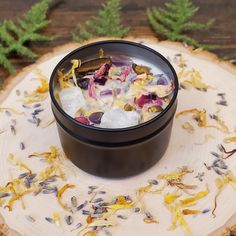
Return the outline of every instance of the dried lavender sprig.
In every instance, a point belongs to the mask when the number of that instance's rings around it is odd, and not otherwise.
[[[157,180],[153,179],[149,179],[148,182],[150,185],[158,185],[159,182]]]
[[[33,223],[36,221],[32,216],[28,215],[25,216],[27,220]]]
[[[135,207],[133,210],[133,212],[138,213],[136,212],[140,212],[140,208],[139,207]]]
[[[76,211],[80,211],[82,209],[86,206],[88,202],[86,201],[80,205],[76,208]]]
[[[25,149],[25,144],[22,142],[20,142],[20,149],[23,150]]]
[[[91,215],[91,212],[87,210],[82,210],[82,214],[85,215]]]
[[[11,132],[13,135],[16,135],[16,131],[15,126],[11,125],[10,124]]]
[[[117,215],[117,219],[118,218],[126,220],[127,218],[127,216],[122,215],[118,214],[120,215]]]
[[[71,198],[71,202],[72,206],[76,208],[78,206],[78,202],[76,197],[74,196],[72,197]]]
[[[228,106],[227,101],[223,100],[218,101],[216,103],[217,105]]]
[[[79,222],[75,227],[75,228],[70,231],[72,232],[82,227],[82,223]]]
[[[49,217],[45,217],[45,220],[49,222],[50,223],[54,224],[55,223],[53,219]]]
[[[29,175],[29,172],[25,172],[21,174],[18,176],[18,179],[22,179]]]
[[[41,106],[41,104],[39,103],[36,104],[32,107],[37,108]]]
[[[145,210],[144,213],[145,214],[147,218],[152,219],[153,219],[153,217],[149,211]]]
[[[102,198],[98,198],[94,199],[90,202],[94,203],[98,203],[104,201],[104,199]]]
[[[73,223],[73,219],[71,215],[67,215],[65,216],[65,220],[67,224],[67,225],[71,225]]]

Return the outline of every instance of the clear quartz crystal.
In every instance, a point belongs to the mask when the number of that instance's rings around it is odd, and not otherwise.
[[[82,92],[80,88],[78,87],[73,87],[71,88],[66,88],[62,90],[59,94],[62,107],[67,114],[73,117],[78,110],[85,105],[85,100]]]
[[[140,116],[136,111],[126,111],[118,109],[111,109],[113,110],[109,110],[105,111],[103,116],[102,117],[100,127],[105,128],[123,128],[137,125],[139,124]]]

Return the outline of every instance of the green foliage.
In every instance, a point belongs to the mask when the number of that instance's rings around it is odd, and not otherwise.
[[[37,32],[46,27],[50,22],[46,19],[46,15],[49,8],[49,4],[53,1],[51,0],[42,0],[42,1],[33,5],[31,9],[21,18],[23,19],[18,19],[16,23],[10,20],[6,20],[0,23],[0,65],[6,69],[11,73],[12,73],[16,70],[9,59],[10,54],[13,53],[30,58],[35,58],[38,56],[34,52],[27,48],[26,43],[34,41],[49,41],[53,39],[52,37],[42,35]]]
[[[86,21],[84,25],[79,25],[76,30],[72,33],[73,37],[73,40],[77,42],[83,42],[83,41],[91,38],[97,36],[104,36],[123,37],[127,35],[129,30],[128,28],[123,26],[121,23],[121,19],[120,12],[121,8],[120,4],[120,0],[107,0],[107,2],[106,3],[102,5],[102,7],[99,11],[98,16],[94,17],[92,17],[88,20]]]
[[[212,24],[214,20],[211,20],[204,24],[192,21],[192,17],[196,14],[199,9],[199,7],[194,6],[190,0],[172,0],[172,2],[165,4],[165,8],[160,8],[154,7],[147,10],[147,14],[150,24],[156,33],[164,38],[175,41],[185,42],[195,47],[207,48],[209,49],[215,46],[205,45],[200,43],[196,40],[190,37],[185,34],[189,31],[200,30],[207,30]]]

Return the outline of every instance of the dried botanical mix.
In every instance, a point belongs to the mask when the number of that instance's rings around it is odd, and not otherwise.
[[[75,59],[71,61],[72,65],[71,69],[67,72],[58,70],[57,74],[58,80],[58,85],[54,92],[58,95],[58,101],[65,112],[71,116],[77,121],[84,124],[104,128],[121,128],[138,125],[153,118],[163,111],[169,104],[173,95],[174,85],[172,81],[160,69],[153,65],[141,65],[146,63],[140,60],[120,55],[100,58],[81,63],[81,61]]]

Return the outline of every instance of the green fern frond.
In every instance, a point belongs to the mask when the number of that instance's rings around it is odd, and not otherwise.
[[[104,36],[123,37],[127,35],[130,28],[122,26],[120,12],[121,8],[120,4],[120,0],[107,0],[108,1],[104,4],[103,4],[98,14],[98,16],[92,17],[88,20],[86,21],[84,25],[79,25],[76,30],[72,32],[73,40],[78,42],[82,42],[93,37]]]
[[[49,4],[54,0],[43,0],[40,2],[35,4],[31,8],[22,18],[23,19],[18,19],[16,23],[10,20],[6,20],[0,23],[0,65],[6,69],[11,73],[15,72],[15,69],[11,62],[10,63],[9,55],[14,52],[19,55],[24,56],[30,58],[35,58],[38,56],[34,52],[25,45],[27,42],[40,41],[51,41],[54,37],[46,36],[42,35],[37,32],[44,28],[51,22],[46,19],[48,10],[49,8]]]
[[[166,3],[164,8],[160,8],[154,7],[150,9],[147,9],[147,14],[149,22],[154,31],[160,36],[165,39],[168,39],[174,41],[178,41],[185,42],[192,46],[211,49],[216,47],[213,45],[205,45],[198,42],[197,40],[193,39],[185,34],[190,31],[199,30],[207,30],[212,24],[214,20],[211,19],[208,23],[200,23],[192,21],[192,17],[196,14],[199,9],[199,7],[194,6],[190,0],[172,0],[172,2]]]

